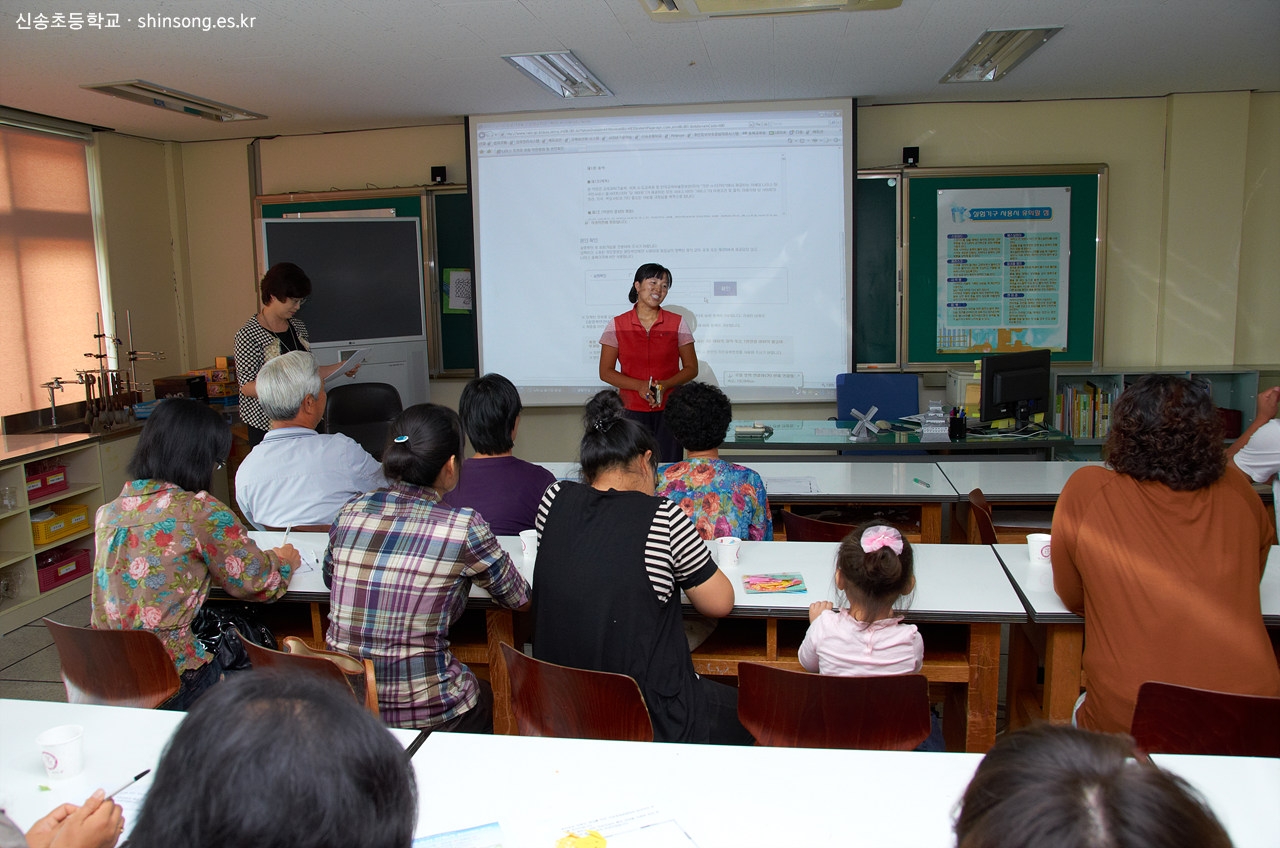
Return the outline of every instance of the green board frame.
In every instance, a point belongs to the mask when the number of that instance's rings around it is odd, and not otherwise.
[[[981,352],[938,353],[936,349],[937,329],[937,192],[944,189],[972,189],[1068,186],[1071,192],[1068,279],[1068,341],[1066,351],[1052,353],[1054,364],[1095,365],[1100,361],[1106,242],[1106,164],[1075,165],[983,168],[918,169],[904,171],[904,214],[906,237],[904,256],[904,338],[902,356],[905,368],[917,370],[939,370],[953,363],[972,362]]]

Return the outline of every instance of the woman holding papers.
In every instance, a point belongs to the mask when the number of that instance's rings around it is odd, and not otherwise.
[[[682,316],[660,308],[672,284],[671,271],[660,265],[648,262],[637,270],[628,297],[634,308],[612,319],[602,334],[599,370],[600,380],[620,390],[627,417],[635,420],[655,435],[658,442],[658,462],[671,462],[681,458],[681,448],[663,422],[666,394],[669,390],[697,378],[698,366],[692,333]]]
[[[1128,387],[1115,404],[1106,447],[1109,467],[1086,467],[1074,473],[1064,487],[1053,516],[1051,558],[1055,589],[1067,607],[1085,617],[1083,665],[1088,689],[1076,715],[1077,725],[1094,731],[1128,732],[1139,687],[1148,680],[1243,694],[1280,696],[1280,671],[1262,620],[1259,584],[1275,533],[1263,505],[1241,470],[1225,462],[1221,424],[1206,385],[1174,375],[1152,374]]]
[[[265,362],[283,353],[297,350],[310,351],[307,327],[296,315],[311,293],[311,282],[303,270],[293,263],[283,262],[272,266],[263,277],[260,285],[262,305],[257,313],[248,319],[235,335],[235,358],[237,379],[240,387],[240,417],[248,426],[250,447],[260,443],[271,424],[257,399],[256,377]],[[319,367],[320,377],[325,380],[339,369],[340,363]],[[351,377],[359,369],[358,365],[347,373]]]

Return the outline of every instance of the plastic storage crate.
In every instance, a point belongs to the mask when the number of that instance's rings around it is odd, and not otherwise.
[[[72,549],[61,547],[40,554],[37,558],[37,576],[40,593],[46,592],[90,572],[92,567],[92,551],[87,549]]]
[[[41,521],[31,521],[34,544],[43,545],[74,534],[88,527],[88,505],[58,504],[48,508],[56,514],[52,518]]]

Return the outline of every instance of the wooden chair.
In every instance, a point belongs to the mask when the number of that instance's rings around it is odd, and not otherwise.
[[[339,652],[312,649],[301,639],[292,636],[284,638],[285,652],[272,650],[256,644],[240,635],[240,637],[254,669],[269,668],[286,669],[310,673],[339,683],[347,689],[376,717],[380,717],[373,663],[368,659],[361,660]]]
[[[639,686],[633,678],[621,674],[572,668],[530,658],[505,642],[501,648],[510,681],[512,705],[520,735],[565,738],[582,738],[624,741],[653,741],[653,730],[651,720]]]
[[[781,514],[781,519],[786,535],[787,541],[801,541],[840,542],[855,529],[852,525],[824,521],[797,515],[785,509]]]
[[[976,488],[968,493],[969,511],[968,534],[968,543],[973,544],[993,545],[998,543],[991,508],[980,488]]]
[[[1140,686],[1130,732],[1140,749],[1150,753],[1280,757],[1280,697],[1272,697],[1226,693],[1148,680]]]
[[[67,625],[45,618],[44,622],[58,650],[62,676],[69,703],[155,708],[179,691],[180,680],[173,662],[159,638],[151,631],[100,629]]]
[[[892,750],[913,750],[929,737],[931,726],[927,678],[921,674],[878,677],[837,677],[795,671],[749,662],[738,663],[739,692],[738,713],[741,722],[761,746]]]

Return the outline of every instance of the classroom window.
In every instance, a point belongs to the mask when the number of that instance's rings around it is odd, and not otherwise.
[[[85,141],[5,128],[0,130],[0,303],[4,303],[0,332],[0,416],[49,407],[49,393],[40,385],[57,377],[74,382],[77,369],[96,369],[97,361],[84,358],[86,353],[96,352],[97,315],[102,311],[87,148]],[[70,387],[56,394],[60,405],[81,399],[81,394]]]

